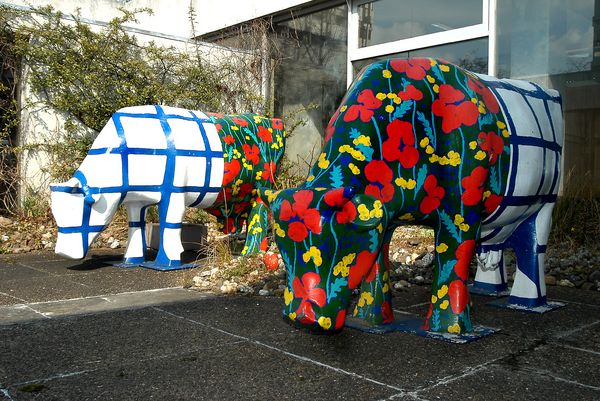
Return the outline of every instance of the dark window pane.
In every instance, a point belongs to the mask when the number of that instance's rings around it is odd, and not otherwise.
[[[428,48],[382,56],[368,59],[360,60],[353,63],[355,75],[359,73],[362,68],[371,63],[378,60],[390,58],[405,58],[428,57],[442,59],[460,66],[470,71],[480,73],[486,74],[488,70],[488,38],[482,38],[473,40],[432,47]]]
[[[300,167],[306,170],[314,155],[320,150],[325,128],[346,91],[347,51],[347,5],[339,6],[289,20],[275,25],[275,40],[278,45],[277,53],[278,64],[274,76],[275,115],[286,117],[290,125],[297,121],[302,121],[302,125],[296,128],[288,143],[287,153],[291,160],[305,165]]]
[[[380,0],[358,5],[359,21],[359,46],[362,47],[434,33],[441,32],[482,23],[482,0],[454,0],[450,2],[442,0]]]
[[[558,0],[504,0],[498,1],[497,18],[498,33],[497,42],[497,70],[500,77],[530,80],[559,91],[562,96],[565,121],[565,142],[563,150],[563,186],[566,192],[576,189],[580,196],[589,191],[600,197],[600,0],[581,0],[565,2]]]

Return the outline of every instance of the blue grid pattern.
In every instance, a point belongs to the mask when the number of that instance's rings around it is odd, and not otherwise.
[[[121,203],[129,192],[161,192],[161,198],[159,205],[161,229],[168,228],[180,228],[182,223],[167,223],[166,219],[171,193],[200,193],[191,206],[195,206],[202,202],[207,194],[216,194],[221,191],[221,180],[217,186],[210,186],[213,159],[223,159],[223,148],[211,149],[209,140],[203,124],[215,125],[209,117],[202,118],[192,111],[188,111],[191,117],[174,114],[167,114],[161,106],[154,106],[156,113],[135,113],[119,111],[113,114],[112,118],[120,143],[119,147],[105,148],[94,148],[89,151],[88,155],[120,154],[122,173],[122,186],[102,186],[95,183],[89,184],[85,175],[81,170],[77,170],[73,176],[81,183],[81,188],[74,189],[69,187],[53,187],[54,191],[81,193],[86,198],[81,227],[59,227],[59,233],[81,233],[84,253],[87,252],[89,233],[102,231],[106,226],[91,226],[89,223],[93,201],[92,195],[104,193],[119,193]],[[154,119],[159,121],[166,140],[166,148],[162,149],[142,148],[131,148],[127,146],[125,131],[121,121],[123,117],[138,119]],[[166,165],[162,185],[130,185],[129,180],[129,155],[166,155]],[[205,158],[205,168],[204,182],[202,186],[174,186],[175,163],[177,156],[200,157]],[[198,139],[203,141],[205,150],[192,150],[176,149],[169,120],[177,119],[195,122],[198,128]],[[141,223],[132,223],[136,226]]]
[[[493,241],[495,236],[506,226],[518,223],[539,210],[543,204],[555,202],[558,191],[558,184],[560,176],[560,157],[562,149],[559,139],[562,141],[562,127],[555,126],[558,122],[553,120],[550,108],[550,103],[562,104],[559,94],[553,95],[534,83],[526,83],[533,88],[529,89],[514,85],[508,80],[497,80],[491,77],[480,76],[490,88],[500,103],[510,132],[510,140],[511,168],[507,186],[503,200],[497,210],[484,221],[484,225],[490,225],[508,213],[514,214],[514,209],[506,209],[512,206],[525,206],[524,211],[493,231],[482,237],[481,242]],[[525,195],[515,195],[519,183],[518,170],[519,161],[525,147],[532,147],[542,151],[543,163],[540,170],[531,172],[533,174],[539,174],[539,183],[535,192]],[[511,92],[518,95],[527,106],[529,110],[520,110],[521,115],[525,115],[532,120],[537,128],[534,136],[526,136],[519,132],[513,119],[513,115],[519,114],[510,112],[511,105],[507,103],[502,93]],[[542,117],[546,118],[550,125],[552,140],[545,139],[543,130],[540,121]],[[537,114],[532,105],[533,98],[542,101],[544,106],[545,116]],[[549,174],[552,178],[549,190],[542,190]],[[550,156],[554,153],[554,163],[550,166],[551,171],[547,170],[547,160]]]

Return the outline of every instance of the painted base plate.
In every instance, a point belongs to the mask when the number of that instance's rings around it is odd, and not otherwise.
[[[510,295],[511,288],[506,289],[501,291],[492,291],[477,287],[472,284],[470,284],[469,286],[468,284],[469,293],[472,294],[485,296],[496,297],[504,297]]]
[[[509,309],[527,312],[530,313],[543,314],[551,311],[565,306],[567,304],[560,302],[553,301],[549,301],[544,305],[533,307],[528,307],[520,305],[508,303],[508,298],[502,298],[487,303],[487,305],[505,309]]]
[[[422,330],[423,318],[419,317],[408,317],[394,320],[392,323],[378,326],[370,326],[362,319],[348,317],[344,326],[369,333],[382,334],[393,332],[401,332],[414,334],[419,336],[452,343],[462,344],[471,342],[490,335],[500,330],[498,329],[478,325],[473,327],[473,333],[459,334],[441,333]]]
[[[157,264],[154,262],[145,262],[141,264],[141,267],[161,271],[166,271],[179,270],[192,268],[197,267],[197,265],[193,263],[181,264],[182,265],[173,266]]]
[[[119,261],[111,261],[105,262],[109,265],[120,268],[135,268],[140,267],[140,264],[138,263],[126,263],[121,260]]]

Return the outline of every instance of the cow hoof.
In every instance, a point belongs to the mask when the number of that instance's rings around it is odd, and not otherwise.
[[[288,324],[302,331],[315,335],[334,335],[339,334],[342,330],[342,328],[338,329],[325,329],[317,323],[309,324],[305,324],[298,322],[300,321],[290,319],[286,314],[281,318]]]

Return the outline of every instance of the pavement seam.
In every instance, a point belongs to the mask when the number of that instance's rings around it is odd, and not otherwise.
[[[181,316],[157,307],[152,308],[156,310],[176,318],[181,319],[200,326],[234,337],[280,353],[298,360],[312,364],[346,375],[356,378],[381,386],[385,387],[404,393],[408,393],[408,391],[399,387],[395,386],[372,379],[366,376],[339,368],[311,359],[307,357],[290,352],[248,337],[243,336],[233,333],[227,331],[196,320]]]
[[[87,369],[64,373],[60,373],[43,378],[40,378],[11,384],[6,387],[13,387],[24,386],[29,384],[50,382],[49,381],[77,376],[84,374],[91,373],[104,369],[108,369],[115,366],[119,366],[120,367],[133,365],[137,363],[151,361],[184,355],[187,355],[194,352],[239,344],[246,342],[245,340],[238,340],[240,341],[227,342],[211,347],[197,347],[193,349],[180,352],[168,353],[147,358],[137,359],[133,362],[113,361],[109,360],[103,361],[104,360],[89,361],[85,364],[97,364],[102,363],[102,366],[91,369]],[[4,393],[11,400],[16,401],[14,398],[10,397],[9,390],[5,388],[0,388],[0,391]]]
[[[27,303],[27,300],[17,297],[7,293],[1,292],[0,291],[0,295],[6,296],[21,301],[25,303]]]
[[[68,274],[58,274],[41,269],[30,266],[21,262],[16,262],[16,264],[22,267],[24,267],[35,271],[44,273],[51,277],[59,278],[64,279],[69,282],[73,284],[75,284],[88,288],[92,288],[92,287],[86,284],[75,281],[70,279],[69,276],[72,276]]]
[[[588,349],[577,347],[565,344],[559,343],[553,343],[553,345],[559,346],[565,348],[578,351],[584,352],[600,356],[600,352]]]
[[[552,336],[553,339],[562,339],[578,332],[594,326],[598,324],[600,324],[600,320],[599,320],[594,321],[594,322],[580,326],[579,326],[574,329],[558,333]]]
[[[582,383],[572,380],[564,378],[553,373],[549,371],[540,369],[535,369],[531,367],[517,367],[517,371],[518,370],[522,372],[527,372],[536,374],[540,376],[547,377],[557,381],[575,385],[581,387],[590,389],[600,391],[600,387],[586,384]]]

